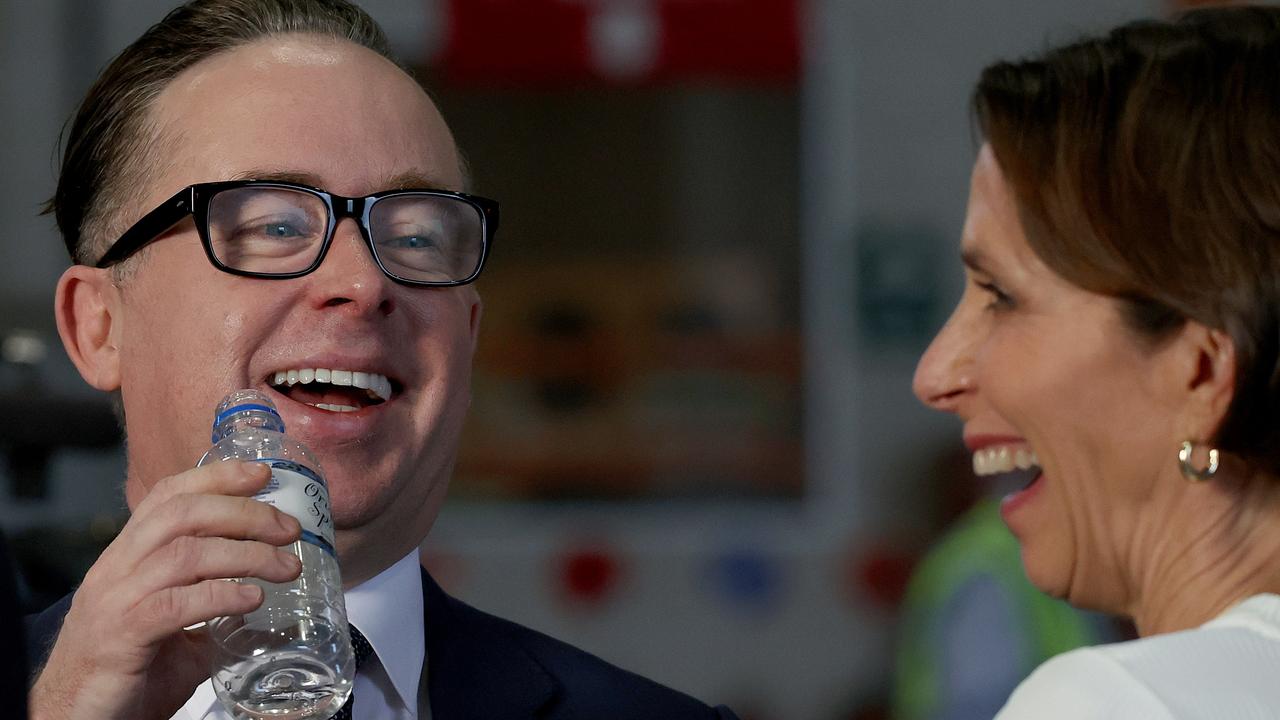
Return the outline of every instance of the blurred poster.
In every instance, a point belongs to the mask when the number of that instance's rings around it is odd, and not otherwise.
[[[800,62],[800,0],[448,0],[444,51],[438,62],[446,79],[460,84],[499,85],[558,85],[592,83],[657,83],[701,79],[747,83],[793,84],[798,79]]]

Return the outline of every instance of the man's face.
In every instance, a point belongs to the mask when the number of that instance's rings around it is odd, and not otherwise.
[[[353,220],[342,220],[323,264],[308,276],[285,280],[243,278],[218,271],[208,262],[190,218],[142,253],[113,296],[112,340],[118,346],[121,387],[128,432],[128,499],[134,506],[157,480],[192,467],[208,447],[213,409],[226,392],[239,388],[261,388],[275,400],[290,434],[315,451],[329,482],[340,553],[348,583],[373,574],[411,550],[428,531],[443,498],[469,396],[470,363],[481,308],[472,288],[427,289],[397,285],[379,271]],[[435,107],[414,81],[378,54],[347,42],[302,35],[267,38],[205,60],[179,75],[158,98],[151,116],[174,154],[162,161],[156,182],[140,189],[129,223],[189,183],[243,178],[286,177],[347,196],[360,196],[404,184],[461,190],[459,160],[450,133]],[[352,412],[333,412],[307,403],[350,404],[364,391],[322,387],[329,394],[271,387],[276,372],[317,368],[384,374],[395,391],[390,400]]]

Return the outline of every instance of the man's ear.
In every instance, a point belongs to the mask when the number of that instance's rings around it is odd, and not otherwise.
[[[99,390],[114,391],[120,388],[120,360],[117,340],[120,332],[119,292],[112,282],[109,269],[97,269],[82,265],[73,265],[64,272],[57,285],[55,297],[55,313],[59,335],[68,355],[86,382]]]
[[[1194,321],[1187,321],[1175,342],[1179,347],[1176,352],[1180,387],[1176,389],[1185,394],[1186,408],[1182,430],[1186,433],[1185,439],[1196,441],[1207,441],[1217,433],[1228,411],[1235,394],[1237,377],[1236,352],[1233,340],[1225,331],[1211,328]]]

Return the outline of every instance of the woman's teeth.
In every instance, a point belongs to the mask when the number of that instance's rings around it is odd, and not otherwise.
[[[357,371],[322,368],[305,368],[277,371],[272,379],[272,384],[276,386],[292,386],[296,384],[308,384],[315,382],[331,384],[337,386],[352,386],[366,390],[374,398],[385,401],[390,399],[392,392],[390,380],[385,375]]]
[[[1007,446],[1001,446],[979,450],[973,453],[973,469],[975,474],[979,476],[986,476],[1007,473],[1017,470],[1026,470],[1040,465],[1036,452],[1024,449],[1012,449]]]

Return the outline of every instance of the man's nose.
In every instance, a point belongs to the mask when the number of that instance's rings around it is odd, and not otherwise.
[[[311,275],[312,293],[321,307],[348,306],[359,313],[374,312],[384,315],[390,315],[395,309],[394,282],[384,274],[378,265],[355,220],[345,217],[337,225],[329,248],[321,264]]]
[[[921,402],[934,409],[946,412],[958,412],[964,399],[976,390],[974,357],[975,335],[976,330],[963,305],[958,306],[942,329],[937,334],[919,361],[913,379],[913,392]]]

